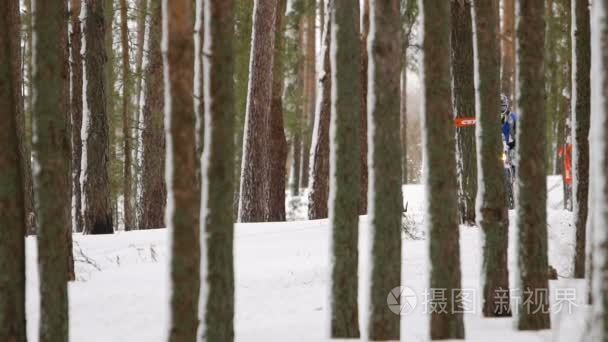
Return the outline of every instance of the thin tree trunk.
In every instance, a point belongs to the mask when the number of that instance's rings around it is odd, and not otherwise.
[[[22,138],[19,141],[19,149],[21,154],[22,182],[24,189],[24,199],[25,211],[27,219],[26,223],[27,227],[27,235],[35,235],[37,227],[35,208],[35,199],[33,189],[32,168],[31,164],[32,134],[32,122],[33,100],[32,90],[33,88],[33,61],[32,57],[33,45],[33,27],[32,0],[26,0],[26,11],[28,12],[26,24],[27,37],[26,60],[28,71],[28,95],[25,102],[27,110],[23,112],[17,119],[17,128]]]
[[[234,167],[234,129],[235,117],[234,92],[234,55],[233,51],[234,29],[234,8],[233,1],[219,0],[208,0],[205,9],[205,22],[209,31],[205,32],[204,69],[212,72],[204,72],[205,91],[207,139],[204,154],[204,164],[203,223],[207,238],[204,242],[208,262],[205,276],[208,289],[205,306],[203,340],[232,342],[234,338],[235,289],[233,244],[234,234],[232,206],[234,189],[234,180],[232,171]]]
[[[132,85],[131,76],[129,54],[129,37],[127,11],[127,4],[126,0],[120,0],[120,25],[121,35],[122,57],[122,123],[124,144],[123,187],[123,210],[125,230],[130,230],[135,228],[135,213],[133,209],[132,160],[132,150],[131,146],[132,138],[130,120],[131,122],[131,115],[129,111],[131,99],[131,87]]]
[[[83,101],[82,97],[83,85],[83,68],[81,51],[82,35],[80,16],[82,0],[71,0],[71,25],[72,31],[70,35],[71,55],[71,101],[70,110],[72,119],[72,183],[74,203],[74,223],[76,232],[82,232],[83,228],[81,186],[80,180],[81,176],[82,144],[81,132],[82,128],[82,109]]]
[[[331,111],[331,71],[330,54],[331,34],[330,27],[331,23],[329,14],[327,14],[324,25],[324,30],[322,36],[322,61],[323,71],[319,77],[320,89],[320,98],[317,102],[315,118],[315,124],[313,132],[313,143],[311,146],[311,190],[309,194],[309,200],[308,217],[310,220],[328,218],[329,169],[329,135]]]
[[[310,173],[309,166],[310,157],[309,153],[311,144],[312,130],[314,123],[316,96],[316,28],[315,22],[316,20],[316,11],[314,11],[315,0],[307,0],[309,12],[304,18],[305,22],[304,31],[305,36],[304,53],[305,57],[304,74],[304,85],[306,89],[305,93],[306,97],[304,99],[305,103],[303,117],[307,119],[301,123],[305,126],[302,153],[300,187],[306,189],[309,185],[309,177]]]
[[[276,0],[267,1],[261,0],[256,0],[254,9],[253,40],[251,51],[250,77],[246,124],[243,142],[243,154],[239,214],[239,221],[244,222],[259,222],[264,221],[265,208],[268,199],[265,193],[267,178],[268,158],[267,153],[269,141],[269,132],[267,125],[272,96],[273,62],[275,39],[274,31],[275,15],[277,5]]]
[[[573,195],[574,222],[576,229],[576,235],[574,269],[574,278],[584,278],[585,274],[586,224],[588,209],[589,169],[589,143],[588,139],[590,126],[590,75],[591,61],[589,0],[574,0],[573,11],[573,58],[573,87],[572,130],[573,140],[573,170],[574,174],[573,189]]]
[[[84,31],[86,43],[85,59],[86,85],[86,99],[88,111],[88,124],[85,128],[87,161],[86,169],[81,171],[86,174],[83,189],[85,198],[84,213],[84,232],[88,234],[110,234],[114,231],[112,206],[109,173],[109,115],[107,109],[106,97],[99,94],[106,94],[106,90],[112,86],[107,83],[105,65],[106,61],[105,34],[104,0],[86,0],[86,14]]]
[[[23,164],[19,141],[24,136],[19,136],[18,121],[23,114],[20,60],[21,50],[19,12],[19,1],[14,0],[0,2],[0,71],[0,144],[3,148],[0,154],[0,182],[6,185],[0,193],[0,221],[2,225],[0,232],[0,284],[3,294],[0,298],[0,340],[5,341],[23,342],[27,341],[26,332],[26,323],[25,244],[24,235],[27,229],[24,199],[23,174]]]
[[[502,143],[499,131],[500,118],[496,113],[500,105],[500,46],[497,40],[499,13],[498,0],[474,1],[476,35],[478,84],[476,85],[479,110],[477,129],[477,155],[480,173],[478,179],[480,185],[478,221],[483,233],[483,297],[482,308],[484,317],[510,316],[509,292],[508,253],[509,226],[503,165],[501,159]]]
[[[366,215],[368,204],[368,134],[367,114],[368,73],[368,62],[369,58],[368,54],[367,43],[370,23],[369,0],[363,0],[363,12],[361,16],[362,25],[357,25],[359,28],[361,42],[360,51],[360,58],[361,64],[360,69],[361,75],[360,84],[361,82],[360,111],[359,143],[360,145],[360,190],[358,211],[359,215]],[[360,11],[356,11],[358,19]],[[359,24],[359,20],[356,21]]]
[[[195,14],[195,58],[194,81],[194,100],[196,120],[196,153],[197,175],[197,186],[201,190],[202,182],[202,154],[204,149],[205,135],[205,125],[204,121],[205,105],[203,97],[204,85],[204,80],[203,55],[202,50],[204,42],[204,5],[202,0],[193,0],[194,6],[196,7]]]
[[[515,48],[516,44],[515,27],[515,0],[503,0],[502,31],[501,35],[502,49],[501,88],[501,92],[511,99],[513,99],[515,94]]]
[[[200,281],[200,260],[201,254],[199,236],[200,191],[192,183],[196,176],[196,163],[195,158],[196,144],[195,119],[193,95],[194,45],[193,37],[192,0],[163,1],[163,25],[163,43],[166,48],[163,52],[164,73],[165,93],[171,99],[170,103],[165,103],[165,111],[168,167],[166,174],[169,201],[174,204],[168,207],[166,215],[172,239],[171,260],[171,320],[169,342],[195,341],[198,323],[198,308]]]
[[[334,200],[330,204],[329,217],[332,233],[332,259],[331,338],[358,338],[360,334],[358,318],[358,211],[360,188],[360,170],[359,129],[360,101],[354,94],[361,94],[360,83],[360,38],[358,30],[358,11],[349,0],[334,0],[330,8],[331,28],[340,27],[331,31],[331,42],[335,44],[331,50],[332,90],[331,126],[330,131],[330,174],[332,178],[329,198]]]
[[[142,210],[138,229],[149,229],[165,227],[164,215],[166,207],[167,195],[165,180],[165,166],[166,144],[164,132],[164,94],[163,71],[161,48],[162,25],[160,0],[150,0],[150,25],[148,61],[145,72],[145,87],[144,105],[142,111],[143,126],[142,139],[142,187],[141,206]]]
[[[407,51],[403,55],[403,62],[401,73],[400,113],[400,128],[401,150],[401,158],[402,180],[402,184],[408,184],[408,165],[407,142],[407,126],[408,122],[407,111],[407,86],[408,82],[407,73],[407,66],[408,62]]]
[[[371,206],[370,217],[370,227],[373,233],[372,256],[371,314],[369,321],[369,335],[371,341],[399,340],[401,316],[387,309],[387,294],[395,295],[394,288],[401,285],[401,268],[402,262],[401,249],[401,217],[403,209],[403,198],[401,188],[401,165],[397,162],[401,156],[400,129],[400,87],[401,55],[402,51],[400,0],[374,1],[371,6],[371,24],[374,28],[370,40],[369,49],[369,57],[373,67],[370,73],[371,78],[368,98],[370,110],[367,114],[371,129],[369,138],[371,155],[369,168],[371,193],[369,197]]]
[[[474,63],[473,48],[473,32],[471,12],[471,0],[465,1],[451,1],[451,18],[452,22],[451,41],[451,60],[454,88],[453,93],[456,118],[476,117],[475,107]],[[457,130],[456,138],[457,142],[457,168],[459,191],[459,209],[461,222],[470,225],[475,225],[475,204],[477,189],[477,166],[475,148],[475,127],[462,127]],[[495,127],[499,127],[498,123]]]
[[[70,224],[70,180],[69,167],[70,159],[69,110],[69,99],[67,90],[69,82],[67,32],[67,2],[63,0],[36,0],[35,7],[34,31],[36,36],[34,59],[35,68],[33,88],[35,94],[33,112],[35,133],[34,153],[40,170],[35,174],[37,184],[35,192],[39,202],[38,207],[39,226],[38,233],[38,259],[40,279],[40,314],[39,337],[40,341],[69,341],[67,284],[68,274],[68,248],[65,234]]]
[[[283,55],[284,18],[286,6],[286,0],[278,0],[278,5],[275,15],[276,19],[275,26],[276,30],[275,35],[275,44],[273,74],[272,97],[269,118],[270,141],[269,148],[269,161],[267,189],[268,202],[266,218],[266,221],[286,221],[285,202],[286,166],[288,149],[285,135],[283,119],[283,104],[282,100],[284,79],[283,74],[284,62]]]
[[[450,25],[444,21],[450,14],[450,4],[443,0],[423,0],[421,4],[423,17],[423,67],[424,79],[423,92],[424,110],[423,117],[425,158],[426,182],[428,209],[428,233],[431,270],[429,285],[431,289],[444,289],[445,292],[439,294],[442,298],[429,298],[430,302],[444,300],[452,307],[461,308],[461,299],[459,295],[461,281],[458,211],[455,145],[455,136],[451,102],[450,51]],[[436,310],[430,314],[430,340],[449,339],[465,339],[463,316],[459,309],[446,313]]]
[[[518,47],[518,73],[519,87],[518,106],[520,110],[518,140],[517,194],[517,214],[518,244],[516,248],[518,257],[520,290],[523,294],[532,293],[528,301],[519,300],[517,330],[538,330],[550,328],[548,276],[546,197],[546,135],[540,132],[546,132],[544,53],[543,49],[545,41],[544,1],[533,1],[519,0],[519,16],[517,31]]]

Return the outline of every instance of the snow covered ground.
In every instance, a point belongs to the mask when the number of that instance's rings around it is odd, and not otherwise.
[[[327,341],[328,318],[329,233],[327,220],[279,223],[243,224],[236,225],[235,244],[236,270],[236,340],[242,341]],[[149,342],[164,340],[168,319],[168,296],[169,292],[167,230],[120,232],[110,236],[74,236],[77,280],[70,284],[70,332],[72,341],[106,342],[110,341]],[[574,341],[584,330],[586,283],[570,279],[573,248],[573,230],[570,213],[562,210],[562,193],[559,178],[549,178],[549,259],[561,278],[551,282],[551,298],[554,308],[552,318],[553,330],[539,333],[520,333],[513,329],[513,319],[484,319],[479,312],[479,301],[471,306],[473,312],[465,314],[467,341],[535,341]],[[402,341],[428,341],[428,317],[425,313],[424,297],[427,274],[426,240],[406,240],[403,245],[403,285],[411,288],[417,296],[410,299],[417,303],[415,311],[402,316]],[[479,288],[480,260],[479,228],[461,226],[463,289]],[[38,304],[35,238],[27,238],[28,334],[30,341],[37,341]],[[364,277],[369,267],[367,252],[369,234],[365,217],[360,218],[360,308],[366,308],[364,295],[369,282]],[[411,214],[424,220],[422,212],[424,198],[422,186],[417,185],[404,186],[404,196]],[[367,312],[361,312],[362,332],[365,337]],[[512,250],[509,261],[511,270],[516,261]]]

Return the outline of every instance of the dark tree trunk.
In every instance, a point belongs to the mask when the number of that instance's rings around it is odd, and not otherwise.
[[[0,232],[0,268],[2,272],[0,279],[0,288],[3,294],[0,298],[0,340],[5,341],[23,342],[27,340],[26,334],[25,263],[25,244],[24,235],[26,231],[26,214],[24,205],[23,168],[23,164],[19,141],[23,136],[19,137],[18,128],[18,121],[23,115],[20,60],[21,60],[19,8],[19,1],[14,0],[0,2],[0,71],[0,146],[4,146],[0,155],[0,181],[3,185],[0,194],[0,221],[2,225]]]
[[[317,103],[315,118],[315,125],[313,141],[315,141],[311,149],[312,154],[311,159],[311,190],[309,194],[309,202],[308,215],[310,220],[328,218],[329,169],[329,134],[331,110],[331,70],[330,55],[331,31],[329,31],[331,23],[329,14],[327,14],[324,25],[324,30],[322,36],[322,61],[323,71],[319,78],[319,82],[321,85],[320,99]]]
[[[473,46],[473,33],[471,11],[471,0],[465,1],[451,1],[451,19],[452,23],[451,40],[451,61],[454,87],[453,91],[455,115],[460,118],[476,116],[475,107],[474,65]],[[475,139],[475,127],[462,127],[457,129],[457,167],[459,191],[459,209],[461,222],[470,225],[475,225],[475,204],[477,189],[477,169]]]
[[[305,24],[304,29],[304,57],[305,61],[304,70],[305,103],[304,107],[303,118],[306,118],[302,122],[304,134],[304,138],[302,150],[302,154],[300,178],[300,188],[309,188],[310,164],[310,156],[309,154],[311,145],[312,129],[315,119],[316,87],[316,11],[314,11],[316,0],[306,0],[308,13],[304,17]]]
[[[370,184],[373,192],[371,197],[370,226],[373,233],[372,257],[371,314],[369,324],[370,341],[400,340],[401,317],[387,309],[387,295],[401,284],[401,217],[403,209],[403,198],[401,188],[401,166],[399,162],[401,155],[400,130],[400,89],[401,53],[402,53],[400,0],[372,2],[371,22],[374,27],[370,41],[369,57],[373,64],[368,98],[370,102],[368,117],[372,129],[370,135],[371,164],[369,168],[371,177]]]
[[[192,181],[196,179],[196,168],[195,153],[196,149],[194,101],[193,94],[194,47],[192,13],[192,0],[187,0],[163,1],[163,23],[163,43],[168,48],[163,52],[164,74],[164,84],[169,88],[164,91],[172,101],[165,103],[166,134],[168,166],[166,171],[167,187],[169,194],[169,201],[174,204],[168,207],[166,217],[172,240],[170,273],[172,288],[170,303],[171,311],[171,327],[168,341],[173,342],[195,341],[198,324],[198,309],[200,281],[200,262],[201,258],[199,225],[200,205],[200,193]]]
[[[86,0],[86,14],[84,31],[86,43],[85,59],[86,87],[86,99],[88,111],[88,124],[85,128],[87,161],[85,172],[85,180],[83,188],[85,198],[84,211],[84,232],[88,234],[112,234],[114,230],[113,222],[109,172],[109,130],[106,92],[111,90],[111,85],[107,84],[105,72],[106,57],[105,44],[105,24],[103,0]]]
[[[164,128],[164,94],[163,69],[161,51],[161,37],[162,33],[161,20],[161,9],[160,0],[150,0],[150,13],[149,58],[145,73],[145,88],[144,105],[142,111],[143,122],[142,143],[143,147],[142,156],[142,180],[141,215],[138,229],[148,229],[165,227],[164,215],[167,201],[167,193],[165,181],[165,156],[166,152]]]
[[[480,188],[478,221],[483,233],[483,298],[482,307],[484,317],[511,316],[509,301],[509,280],[507,255],[508,243],[508,231],[509,227],[503,164],[500,158],[502,150],[502,145],[500,129],[500,117],[496,114],[500,105],[500,46],[497,39],[499,14],[498,0],[475,1],[476,34],[477,40],[479,85],[477,85],[480,111],[478,116],[477,131],[477,153],[481,172],[479,178]],[[496,299],[506,296],[506,303]]]
[[[431,270],[429,286],[435,289],[445,289],[445,302],[455,308],[461,308],[461,300],[458,294],[461,288],[461,280],[458,211],[454,124],[451,101],[450,52],[450,25],[444,21],[450,14],[450,3],[443,0],[422,0],[423,25],[423,69],[424,75],[423,96],[424,106],[423,121],[426,158],[424,167],[427,171],[426,182],[428,209],[428,233]],[[431,340],[448,339],[464,339],[463,314],[456,310],[446,313],[434,311],[430,316],[430,336]],[[431,303],[441,300],[430,297]]]
[[[358,211],[359,215],[366,215],[368,204],[368,145],[367,104],[368,82],[368,62],[369,58],[368,54],[367,43],[370,21],[369,4],[369,0],[363,0],[362,26],[359,28],[361,41],[360,54],[361,67],[360,68],[361,75],[360,116],[359,138],[360,150],[360,184],[359,207]],[[359,11],[356,11],[359,18]]]
[[[82,39],[81,23],[80,18],[81,4],[81,0],[71,0],[71,23],[72,31],[70,35],[71,49],[71,100],[70,109],[72,120],[72,183],[74,203],[74,223],[76,232],[82,232],[83,228],[81,184],[82,139],[81,136],[82,125],[83,85],[83,68],[81,51]]]
[[[502,31],[501,36],[502,48],[502,52],[501,56],[502,60],[501,77],[501,92],[505,94],[510,99],[514,99],[515,85],[515,48],[516,44],[515,27],[515,0],[503,0]]]
[[[268,199],[265,193],[267,178],[268,158],[267,153],[269,141],[269,131],[267,125],[272,98],[273,60],[275,40],[275,14],[277,5],[276,0],[256,0],[253,27],[253,40],[251,51],[250,79],[245,132],[243,142],[243,154],[239,214],[239,222],[263,222]]]
[[[235,117],[234,92],[234,53],[233,49],[234,31],[234,3],[230,0],[208,0],[205,9],[205,21],[209,30],[205,35],[205,69],[213,72],[205,73],[206,91],[205,95],[207,128],[207,139],[204,154],[204,185],[203,223],[207,238],[205,242],[206,246],[207,271],[204,275],[208,288],[205,305],[204,340],[213,341],[234,341],[234,294],[235,290],[233,244],[234,236],[232,205],[234,192],[234,180],[232,171],[234,167],[234,129]]]
[[[285,221],[286,217],[285,206],[285,190],[286,178],[287,144],[284,128],[283,117],[283,102],[282,102],[284,78],[283,67],[283,45],[284,27],[283,22],[286,4],[286,0],[278,0],[277,10],[275,14],[276,19],[275,26],[275,44],[273,74],[272,97],[269,117],[270,143],[268,147],[269,160],[267,190],[268,201],[266,221]]]
[[[517,200],[517,213],[518,245],[516,246],[518,258],[520,290],[524,293],[533,293],[529,301],[519,301],[517,329],[522,330],[538,330],[550,328],[548,281],[547,228],[546,205],[546,137],[544,133],[546,125],[544,57],[545,29],[545,5],[543,1],[535,1],[519,0],[519,18],[517,28],[518,50],[518,85],[519,89],[518,106],[520,110],[518,139]],[[519,186],[524,182],[527,186]]]
[[[36,186],[35,191],[38,201],[38,258],[40,281],[40,314],[39,337],[40,341],[68,341],[68,303],[67,290],[68,268],[67,264],[68,254],[66,231],[70,226],[70,181],[69,166],[70,160],[69,109],[68,83],[69,85],[67,33],[67,2],[63,0],[36,0],[35,7],[34,31],[36,36],[34,59],[35,71],[33,80],[34,100],[33,114],[36,140],[32,148],[40,170],[35,175]]]
[[[331,28],[340,27],[340,30],[331,29],[332,54],[331,58],[332,82],[332,98],[330,140],[330,175],[333,179],[330,191],[329,216],[332,232],[332,255],[331,338],[358,338],[360,334],[358,320],[358,211],[360,188],[360,151],[359,147],[360,105],[358,97],[361,93],[360,84],[360,38],[358,30],[358,11],[349,0],[334,0],[330,6]]]
[[[301,175],[302,167],[301,169],[303,149],[302,144],[302,131],[300,125],[302,125],[302,118],[297,119],[299,127],[296,128],[297,132],[295,134],[292,139],[292,157],[293,161],[292,165],[291,184],[291,192],[292,196],[299,196],[300,192],[300,183]],[[295,115],[301,115],[300,113]]]
[[[407,133],[408,118],[407,115],[407,85],[408,81],[407,74],[407,66],[408,62],[407,51],[403,55],[403,63],[401,73],[400,114],[400,121],[401,155],[402,184],[408,184],[408,168],[407,139],[408,138]]]
[[[135,229],[136,225],[135,221],[136,217],[133,207],[132,157],[132,138],[130,105],[131,101],[131,90],[132,84],[131,77],[129,53],[129,37],[127,11],[127,4],[126,0],[120,0],[120,26],[122,53],[122,112],[122,129],[124,142],[123,149],[124,156],[123,173],[123,210],[125,230]]]
[[[574,278],[584,278],[585,274],[586,242],[586,224],[588,212],[589,164],[589,143],[588,139],[590,126],[590,75],[591,61],[589,0],[573,0],[575,11],[573,18],[574,39],[573,44],[573,62],[575,66],[573,70],[577,73],[573,76],[574,81],[572,117],[573,135],[573,165],[574,177],[573,188],[574,218],[576,230],[576,241],[574,267]]]
[[[18,136],[21,137],[18,141],[21,158],[22,185],[24,189],[24,202],[26,218],[27,231],[27,235],[36,235],[37,226],[35,208],[35,199],[33,189],[33,178],[31,161],[32,141],[32,122],[33,100],[32,90],[33,84],[33,62],[32,58],[33,42],[33,27],[32,0],[27,0],[25,3],[28,14],[26,17],[26,29],[28,37],[26,43],[27,49],[26,62],[28,69],[28,82],[27,86],[29,91],[27,98],[20,101],[27,105],[27,111],[22,110],[20,115],[17,118],[17,126]]]

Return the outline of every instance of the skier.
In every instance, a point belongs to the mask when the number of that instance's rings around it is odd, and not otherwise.
[[[508,97],[501,93],[501,112],[502,134],[504,149],[503,159],[505,174],[505,183],[507,195],[507,204],[510,209],[514,209],[515,203],[513,185],[515,179],[516,161],[515,155],[517,122],[518,120],[517,114],[511,111]]]
[[[509,156],[512,156],[516,146],[516,137],[517,123],[518,119],[517,114],[511,111],[510,103],[508,98],[505,94],[501,94],[501,116],[502,130],[503,140],[508,148]]]

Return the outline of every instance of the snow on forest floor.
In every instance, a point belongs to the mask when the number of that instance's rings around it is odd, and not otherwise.
[[[236,280],[236,341],[327,341],[328,320],[329,232],[327,220],[280,223],[237,224],[235,236]],[[69,284],[71,341],[103,342],[114,341],[145,342],[163,341],[168,325],[168,298],[169,290],[167,229],[150,231],[119,232],[109,236],[90,236],[74,235],[77,281]],[[562,193],[559,178],[549,177],[549,259],[560,275],[560,280],[551,281],[552,318],[553,330],[536,333],[515,332],[512,318],[490,319],[481,318],[478,299],[471,313],[465,313],[465,328],[468,341],[574,341],[584,330],[584,319],[587,309],[583,304],[586,298],[585,282],[570,279],[573,248],[573,230],[570,213],[562,210]],[[428,316],[425,312],[424,292],[427,276],[427,244],[425,240],[403,239],[403,284],[415,293],[416,309],[402,317],[402,341],[428,341]],[[461,231],[461,258],[464,289],[479,289],[480,259],[480,236],[478,228],[462,226]],[[30,237],[27,241],[27,288],[28,338],[37,342],[38,301],[35,239]],[[368,274],[369,264],[367,254],[370,238],[366,217],[360,217],[360,308],[367,308],[365,295],[369,282],[364,275]],[[404,186],[404,195],[410,213],[419,225],[423,219],[424,190],[420,185]],[[362,333],[366,334],[366,312],[360,312]],[[511,248],[509,262],[511,271],[517,260]],[[514,285],[514,271],[510,282]],[[511,242],[514,235],[511,228]]]

